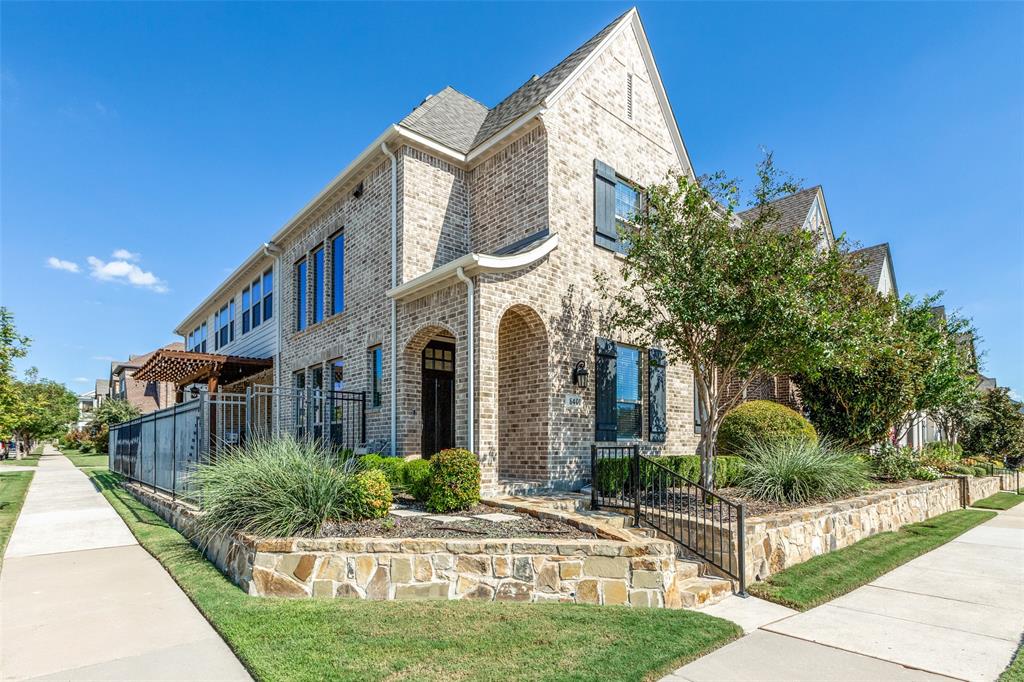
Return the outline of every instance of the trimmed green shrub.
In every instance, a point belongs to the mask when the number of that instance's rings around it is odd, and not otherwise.
[[[923,481],[932,481],[941,478],[941,474],[939,470],[931,466],[918,466],[911,474],[911,478]]]
[[[794,410],[775,402],[762,400],[756,400],[740,404],[726,414],[719,429],[716,442],[718,455],[744,455],[748,445],[760,442],[784,439],[801,439],[811,443],[817,442],[817,434],[810,422]]]
[[[862,459],[845,447],[825,441],[812,443],[803,437],[756,442],[750,445],[741,486],[751,497],[765,501],[799,503],[813,501],[827,501],[864,490],[868,484],[865,465]]]
[[[434,455],[430,460],[430,479],[429,483],[430,493],[426,503],[427,508],[436,513],[445,513],[467,509],[479,502],[481,475],[479,463],[475,454],[465,449],[446,449]]]
[[[429,461],[421,459],[415,459],[406,462],[403,471],[403,486],[405,490],[417,500],[425,503],[430,495],[430,479],[431,467]]]
[[[642,459],[640,465],[641,481],[648,486],[655,476],[656,464],[669,469],[694,482],[700,482],[700,458],[694,454],[681,456],[660,456]],[[610,494],[624,490],[630,478],[630,458],[618,459],[602,459],[598,461],[596,478],[599,491]],[[717,487],[728,487],[737,483],[742,478],[744,462],[743,458],[732,456],[716,456],[714,461],[715,475],[715,483]]]
[[[384,471],[380,469],[370,469],[359,472],[355,477],[355,483],[349,491],[348,504],[355,518],[381,518],[387,515],[393,500],[392,487]]]
[[[912,447],[897,447],[889,443],[884,443],[876,451],[869,454],[868,458],[873,474],[876,478],[893,481],[900,481],[908,479],[921,463],[918,454]]]
[[[933,442],[925,445],[921,453],[919,458],[922,465],[932,467],[940,471],[944,471],[960,463],[962,459],[963,453],[962,447],[958,444],[954,444],[942,442]]]
[[[365,470],[376,469],[380,469],[384,460],[385,459],[378,454],[368,454],[358,457],[359,467]]]
[[[358,519],[361,510],[353,509],[352,503],[357,497],[357,467],[354,460],[337,467],[335,454],[322,442],[285,437],[272,439],[251,439],[219,456],[214,464],[201,464],[189,477],[193,501],[201,506],[204,513],[198,517],[198,537],[208,539],[215,533],[241,531],[264,537],[280,537],[318,534],[326,520]]]

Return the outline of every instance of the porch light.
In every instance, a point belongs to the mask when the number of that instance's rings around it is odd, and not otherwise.
[[[586,367],[585,361],[579,360],[572,371],[572,382],[574,386],[582,390],[586,390],[588,383],[588,377],[589,373]]]

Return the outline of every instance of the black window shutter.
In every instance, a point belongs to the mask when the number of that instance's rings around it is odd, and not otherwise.
[[[596,398],[595,411],[595,441],[613,441],[617,439],[616,384],[616,360],[617,354],[615,342],[597,337],[596,341],[595,382],[595,394]]]
[[[667,430],[666,385],[666,354],[658,349],[651,348],[648,352],[649,358],[648,380],[649,424],[649,441],[654,442],[665,442]]]
[[[595,242],[600,245],[614,249],[618,240],[615,216],[615,196],[616,174],[612,167],[600,161],[595,159],[594,204],[595,230]]]

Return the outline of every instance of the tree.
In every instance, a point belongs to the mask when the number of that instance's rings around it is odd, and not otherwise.
[[[25,356],[31,340],[19,334],[14,324],[13,315],[6,307],[0,307],[0,437],[7,437],[14,432],[15,426],[24,410],[21,393],[17,389],[15,381],[14,360]]]
[[[1021,403],[1012,399],[1007,388],[1001,387],[986,392],[980,397],[977,421],[966,433],[962,441],[965,452],[969,454],[1002,458],[1008,466],[1019,466],[1024,455],[1024,415]]]
[[[116,399],[105,400],[94,412],[93,419],[88,426],[89,432],[89,438],[99,452],[108,452],[108,435],[111,427],[140,416],[141,412],[136,406],[124,400]]]
[[[820,432],[854,446],[865,447],[877,444],[891,434],[899,438],[914,414],[920,412],[937,415],[948,409],[950,413],[967,408],[973,391],[972,370],[960,337],[969,327],[969,322],[955,315],[947,319],[937,319],[932,311],[938,297],[927,297],[918,301],[908,296],[901,300],[876,296],[879,313],[861,345],[866,358],[862,362],[848,363],[839,358],[814,375],[801,375],[797,377],[802,399],[812,421]]]
[[[779,215],[770,202],[799,188],[776,170],[769,152],[757,167],[759,182],[751,195],[755,218],[741,221],[734,213],[739,202],[739,186],[720,172],[695,182],[684,176],[671,176],[666,183],[647,188],[645,209],[634,218],[635,227],[621,233],[628,246],[620,273],[624,287],[602,287],[610,300],[609,325],[639,342],[662,347],[671,361],[690,364],[703,414],[700,448],[702,485],[713,489],[715,445],[718,429],[726,412],[739,402],[743,390],[726,395],[723,388],[736,381],[744,389],[757,374],[813,374],[832,356],[855,354],[856,329],[862,313],[857,300],[864,281],[857,278],[841,249],[821,249],[816,236],[802,230],[786,231],[773,226]]]
[[[16,419],[14,430],[18,437],[30,447],[37,439],[61,435],[77,417],[77,396],[63,385],[48,379],[40,379],[36,368],[32,368],[26,372],[26,378],[14,382],[22,408]]]

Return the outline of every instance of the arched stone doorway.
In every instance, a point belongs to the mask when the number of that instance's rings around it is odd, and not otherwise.
[[[540,316],[530,307],[519,304],[507,309],[499,322],[498,333],[498,475],[501,480],[546,480],[548,476],[550,396],[549,351],[547,334]]]
[[[439,325],[427,325],[418,330],[408,341],[402,354],[400,413],[409,416],[404,421],[400,438],[400,450],[404,453],[418,453],[426,459],[442,449],[456,447],[458,434],[456,405],[462,402],[457,393],[456,376],[456,340],[451,330]]]

